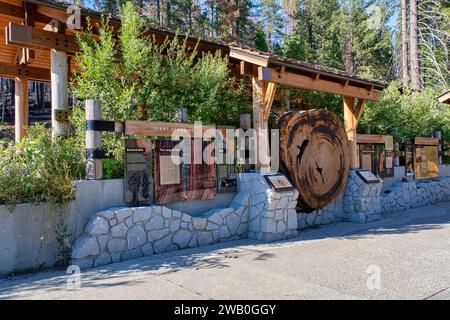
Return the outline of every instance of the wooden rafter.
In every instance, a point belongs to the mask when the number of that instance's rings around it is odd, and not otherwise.
[[[46,82],[50,82],[50,70],[40,68],[32,67],[25,65],[16,65],[0,63],[0,76],[10,78],[21,77],[25,77],[31,80]]]

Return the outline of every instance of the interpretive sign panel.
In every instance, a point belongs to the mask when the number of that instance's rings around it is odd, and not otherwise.
[[[380,181],[371,171],[367,170],[358,170],[357,173],[365,183],[371,184],[374,183],[379,183]]]
[[[295,188],[285,175],[281,174],[278,174],[274,175],[268,175],[264,176],[266,180],[274,191],[287,191],[295,189]]]
[[[208,161],[203,156],[209,152],[205,152],[209,145],[210,157],[214,157],[214,142],[186,139],[182,139],[178,141],[162,140],[156,140],[155,156],[155,196],[157,204],[168,204],[181,201],[196,200],[205,200],[214,198],[216,195],[216,167],[214,161]]]
[[[125,173],[125,200],[126,202],[136,206],[150,203],[153,199],[152,186],[153,181],[151,173],[152,163],[152,144],[150,140],[144,139],[126,139],[125,144],[125,164],[126,168]]]

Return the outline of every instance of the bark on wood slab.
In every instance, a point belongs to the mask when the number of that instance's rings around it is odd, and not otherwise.
[[[300,112],[288,112],[281,117],[278,124],[280,131],[280,160],[287,176],[299,191],[299,206],[308,209],[320,209],[335,200],[342,192],[347,182],[350,166],[350,162],[348,141],[343,122],[335,115],[325,110],[313,110]]]

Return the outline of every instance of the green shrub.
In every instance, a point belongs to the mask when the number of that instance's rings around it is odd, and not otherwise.
[[[412,139],[418,136],[431,136],[435,130],[441,130],[443,135],[443,140],[450,141],[450,108],[444,104],[440,104],[437,99],[439,92],[431,88],[427,88],[421,92],[415,92],[407,88],[403,94],[398,89],[398,83],[394,82],[383,92],[380,101],[376,102],[368,102],[360,123],[360,129],[370,128],[373,134],[392,134],[393,129],[397,129],[397,137],[401,139]]]
[[[73,112],[73,122],[79,144],[84,143],[85,129],[84,100],[95,99],[102,103],[102,119],[116,121],[131,120],[174,121],[179,107],[187,108],[190,122],[199,121],[209,124],[239,125],[239,112],[251,110],[251,97],[244,82],[238,80],[229,74],[227,58],[221,56],[220,52],[199,54],[196,47],[190,47],[186,41],[177,37],[173,39],[168,38],[161,44],[153,38],[145,35],[146,27],[148,22],[145,17],[141,16],[130,1],[121,7],[121,26],[118,32],[108,25],[107,18],[97,25],[98,35],[95,42],[90,34],[92,26],[88,26],[86,36],[79,34],[77,39],[80,49],[76,56],[79,73],[73,75],[72,91],[81,103]],[[124,146],[123,138],[105,132],[102,140],[104,148],[114,160],[103,161],[106,178],[117,177],[123,172]]]
[[[12,206],[18,203],[29,202],[48,202],[54,204],[64,204],[73,199],[75,195],[75,189],[74,180],[83,178],[85,171],[83,150],[73,137],[65,139],[60,138],[52,139],[50,130],[38,124],[38,126],[30,127],[30,135],[17,144],[11,143],[0,146],[0,204],[6,204]]]

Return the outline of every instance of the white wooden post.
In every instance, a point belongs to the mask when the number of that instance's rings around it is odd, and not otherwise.
[[[66,136],[69,134],[70,122],[65,120],[61,120],[57,115],[58,110],[68,110],[68,68],[67,53],[62,51],[51,49],[51,98],[52,120],[52,126],[53,136]]]
[[[102,150],[102,132],[98,131],[86,130],[86,178],[89,180],[98,180],[102,179],[103,175],[102,164],[102,159],[96,159],[94,155],[98,152]],[[93,100],[86,100],[86,121],[95,120],[101,120],[101,105],[99,101]]]

